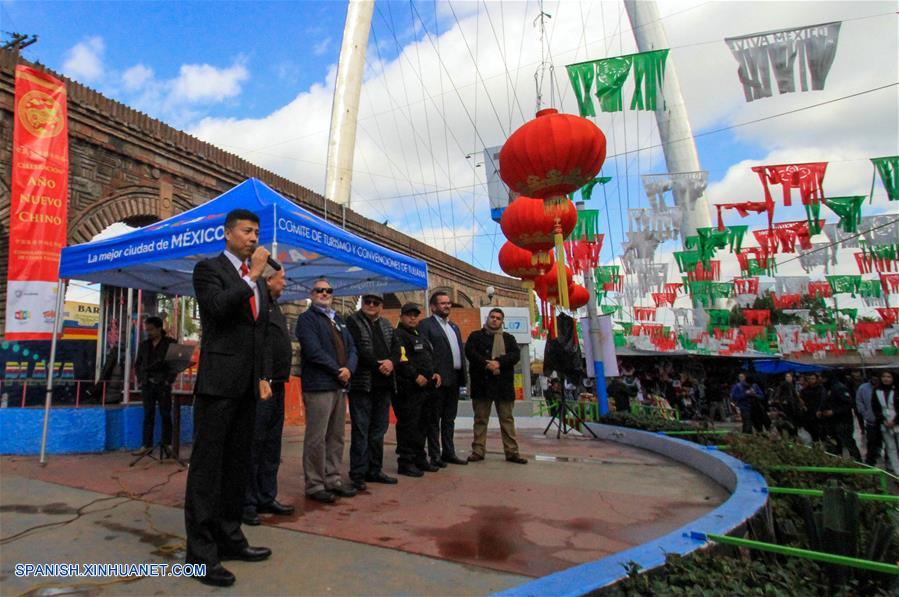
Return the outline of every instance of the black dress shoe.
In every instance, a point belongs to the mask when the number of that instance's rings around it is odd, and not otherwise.
[[[351,480],[352,487],[358,491],[363,491],[367,490],[367,485],[365,481],[357,478]]]
[[[288,515],[294,513],[295,509],[294,506],[282,504],[276,500],[274,500],[270,503],[265,505],[261,505],[257,507],[257,511],[261,513],[269,513],[279,515]]]
[[[242,523],[248,525],[253,526],[257,526],[261,524],[261,521],[256,510],[254,509],[244,509],[242,516]]]
[[[365,478],[366,481],[372,483],[395,484],[399,483],[396,478],[389,476],[381,471],[376,474],[372,475],[367,475]]]
[[[425,474],[418,467],[412,465],[408,466],[400,466],[398,469],[398,474],[413,477],[421,477]]]
[[[192,577],[206,585],[222,587],[226,587],[234,585],[236,577],[219,563],[213,566],[207,565],[206,574],[202,576],[194,576]]]
[[[447,464],[442,461],[442,460],[437,459],[433,459],[429,461],[431,465],[432,466],[440,468],[446,468]]]
[[[227,560],[238,560],[252,562],[264,560],[271,556],[272,552],[271,549],[264,547],[257,547],[247,546],[236,552],[228,552],[220,554],[220,559],[224,561]]]
[[[322,490],[311,494],[306,495],[307,499],[311,499],[323,503],[334,503],[336,500],[334,494],[329,491]]]
[[[436,472],[440,470],[440,468],[434,465],[429,462],[422,463],[416,464],[416,467],[422,471],[427,472]]]
[[[463,465],[467,465],[467,461],[462,459],[455,455],[448,457],[441,458],[443,462],[448,464]]]
[[[527,464],[528,460],[524,458],[517,454],[516,455],[508,456],[506,457],[506,461],[518,464]]]
[[[485,457],[481,455],[476,453],[471,453],[467,458],[468,463],[469,462],[474,462],[483,461]]]
[[[334,488],[330,488],[328,491],[337,496],[348,498],[354,497],[358,494],[358,490],[354,488],[350,487],[349,488],[340,486]]]

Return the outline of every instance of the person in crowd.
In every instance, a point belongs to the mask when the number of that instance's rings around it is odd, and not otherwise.
[[[861,369],[853,369],[846,383],[853,398],[852,408],[855,419],[859,426],[860,432],[863,437],[866,435],[866,427],[864,418],[859,410],[856,402],[854,398],[856,397],[860,386],[867,382]]]
[[[277,301],[283,293],[286,283],[284,269],[275,271],[269,267],[265,273],[266,286],[271,299],[268,310],[268,327],[265,342],[262,387],[268,386],[272,397],[257,402],[256,409],[250,472],[243,514],[243,524],[260,525],[259,513],[268,513],[278,515],[290,515],[295,511],[293,506],[283,504],[277,500],[278,490],[278,473],[280,465],[284,416],[285,386],[289,379],[293,353],[287,321]]]
[[[369,291],[361,297],[361,308],[347,318],[347,325],[355,343],[358,355],[358,367],[351,381],[349,403],[351,422],[350,477],[353,487],[360,491],[367,489],[366,482],[397,484],[397,479],[383,472],[384,437],[389,425],[389,413],[396,382],[390,351],[394,330],[389,321],[382,316],[383,304],[383,294]]]
[[[803,419],[802,420],[802,426],[810,436],[813,442],[821,441],[822,437],[822,432],[820,420],[817,416],[820,404],[825,400],[827,392],[820,380],[817,373],[812,372],[804,375],[804,386],[800,391],[800,397],[802,404]]]
[[[611,377],[606,379],[607,392],[608,396],[612,399],[616,412],[625,413],[630,412],[630,407],[632,396],[628,388],[623,382],[621,377]]]
[[[753,427],[753,408],[759,408],[753,406],[753,402],[758,402],[761,398],[762,392],[758,385],[750,382],[745,373],[739,372],[737,383],[732,387],[730,395],[731,399],[739,410],[741,417],[743,433],[752,433]]]
[[[852,459],[856,461],[861,461],[861,456],[853,437],[853,411],[852,407],[853,399],[848,388],[839,377],[835,375],[831,384],[830,391],[825,394],[825,398],[819,403],[816,416],[821,422],[822,435],[827,439],[828,450],[837,455],[841,455],[844,448],[848,451]]]
[[[268,314],[268,293],[265,285],[257,283],[271,254],[258,244],[260,219],[250,211],[239,209],[226,214],[224,229],[226,248],[221,255],[198,262],[193,271],[193,285],[198,304],[202,330],[200,360],[195,388],[194,419],[194,439],[187,479],[185,501],[186,563],[206,565],[206,575],[194,577],[208,585],[231,586],[236,577],[220,563],[224,558],[258,562],[271,556],[270,548],[250,546],[241,529],[242,513],[250,471],[250,459],[257,399],[269,399],[268,390],[262,382],[262,358]]]
[[[883,444],[883,435],[882,431],[883,419],[883,413],[880,403],[874,399],[874,394],[880,383],[880,376],[873,372],[867,381],[859,385],[855,395],[856,407],[864,422],[864,434],[866,446],[865,463],[871,466],[876,466]]]
[[[513,336],[503,331],[504,313],[499,307],[489,310],[483,329],[472,332],[466,341],[465,352],[469,365],[470,390],[474,416],[472,451],[468,458],[469,462],[483,461],[485,457],[487,429],[491,408],[494,403],[499,420],[504,453],[507,461],[524,465],[528,461],[520,455],[516,438],[513,412],[515,401],[514,368],[520,358],[519,348]]]
[[[774,389],[771,402],[772,409],[778,414],[777,426],[779,430],[785,431],[792,437],[796,438],[802,419],[802,404],[797,391],[792,372],[786,372],[782,381]]]
[[[707,398],[709,405],[709,419],[712,421],[719,421],[723,422],[728,420],[726,402],[727,404],[728,387],[719,380],[707,384]]]
[[[401,309],[400,321],[394,333],[391,348],[391,353],[397,378],[397,393],[394,408],[397,419],[396,427],[398,467],[398,474],[413,477],[422,477],[425,472],[437,472],[439,468],[428,461],[425,449],[425,435],[426,425],[424,403],[429,398],[432,389],[441,387],[441,377],[436,371],[431,343],[418,331],[421,310],[416,303],[405,303]]]
[[[644,399],[643,392],[639,380],[636,376],[633,367],[623,369],[623,374],[621,378],[622,383],[627,389],[631,401],[635,400],[641,403]]]
[[[424,405],[427,415],[427,445],[431,465],[442,468],[449,464],[464,465],[468,463],[456,455],[454,443],[454,429],[458,406],[460,388],[466,386],[466,374],[463,361],[464,355],[464,348],[459,327],[449,319],[452,303],[448,294],[443,291],[436,291],[431,296],[429,302],[431,316],[421,321],[418,327],[420,333],[432,346],[435,370],[441,377],[441,386],[434,389],[432,397]]]
[[[135,363],[136,376],[140,387],[143,406],[143,423],[142,446],[134,455],[148,454],[153,448],[153,436],[156,410],[158,405],[161,423],[161,441],[164,451],[169,451],[172,439],[172,424],[171,411],[172,407],[171,392],[176,373],[171,370],[165,359],[169,346],[176,341],[166,335],[161,318],[154,316],[145,318],[144,327],[147,337],[139,346]]]
[[[882,414],[882,425],[881,429],[883,437],[885,459],[887,468],[895,474],[899,474],[899,397],[894,384],[894,374],[890,371],[882,371],[880,378],[880,384],[874,393],[875,401]]]
[[[337,497],[353,498],[357,493],[356,488],[344,486],[341,475],[344,446],[344,433],[346,409],[346,395],[358,358],[355,343],[345,324],[332,307],[334,289],[325,277],[314,281],[310,295],[311,305],[298,317],[295,333],[300,343],[302,368],[301,378],[306,419],[303,447],[303,464],[305,480],[305,493],[307,498],[326,504],[333,504]]]

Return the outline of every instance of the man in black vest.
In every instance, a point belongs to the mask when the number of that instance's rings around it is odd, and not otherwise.
[[[139,345],[135,366],[137,379],[140,385],[144,411],[143,426],[142,447],[135,455],[146,453],[153,449],[153,434],[155,423],[155,412],[158,404],[161,420],[161,441],[166,450],[172,442],[171,387],[175,377],[165,360],[168,347],[176,341],[166,335],[160,317],[152,316],[146,318],[144,326],[148,338]]]
[[[280,463],[284,417],[285,385],[289,380],[292,357],[292,347],[286,319],[277,301],[282,294],[286,284],[285,273],[283,269],[269,273],[265,280],[271,299],[268,315],[269,320],[264,351],[262,387],[270,387],[271,398],[257,402],[250,475],[243,515],[243,523],[256,526],[261,523],[258,513],[269,513],[279,515],[288,515],[294,512],[294,507],[282,504],[276,499],[278,491],[277,480]]]
[[[371,291],[361,297],[361,308],[347,319],[347,326],[356,345],[359,360],[356,371],[351,380],[349,403],[351,422],[350,477],[354,488],[360,491],[367,489],[366,482],[397,484],[397,479],[387,475],[382,471],[384,438],[389,425],[389,414],[391,399],[395,390],[394,366],[390,356],[390,347],[393,336],[393,327],[381,314],[383,307],[383,295]]]
[[[221,565],[226,558],[257,562],[271,556],[270,548],[250,546],[240,527],[250,464],[250,456],[257,398],[268,398],[260,384],[263,342],[267,323],[268,295],[265,285],[256,284],[271,253],[259,245],[259,218],[250,211],[239,209],[228,212],[224,226],[226,250],[218,256],[198,262],[193,271],[193,284],[199,307],[202,330],[200,361],[195,389],[194,418],[194,439],[186,487],[185,522],[187,539],[186,562],[206,565],[206,576],[195,577],[206,585],[231,586],[236,577]]]
[[[424,408],[427,410],[427,437],[428,451],[431,465],[443,468],[447,463],[463,465],[468,463],[456,455],[454,444],[454,424],[457,413],[460,387],[466,386],[464,359],[464,348],[459,327],[449,319],[452,303],[448,294],[443,291],[436,291],[429,297],[431,316],[421,321],[419,328],[420,333],[433,347],[435,369],[442,379],[440,388],[435,388],[430,399],[426,401]]]

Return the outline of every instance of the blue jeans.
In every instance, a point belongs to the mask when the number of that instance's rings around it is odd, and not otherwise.
[[[362,480],[369,475],[376,475],[382,471],[384,437],[389,425],[389,413],[392,391],[388,388],[383,389],[375,389],[371,392],[352,392],[349,398],[349,408],[351,420],[350,478],[354,480]]]

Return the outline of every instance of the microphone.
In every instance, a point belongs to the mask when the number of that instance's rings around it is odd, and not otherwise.
[[[280,271],[282,269],[282,265],[275,260],[270,256],[267,259],[267,263],[270,267],[276,271]]]

